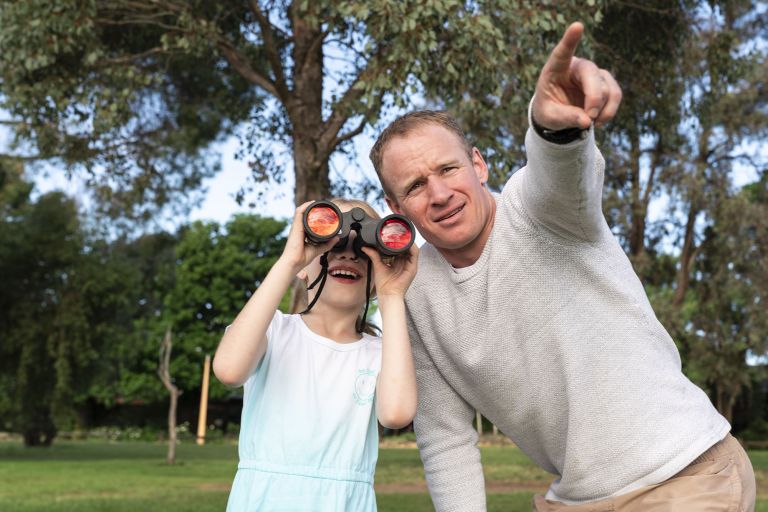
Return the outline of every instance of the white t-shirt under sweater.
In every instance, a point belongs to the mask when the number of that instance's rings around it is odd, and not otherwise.
[[[420,400],[414,426],[432,498],[438,511],[485,511],[484,482],[473,419],[476,408],[519,446],[538,466],[556,475],[546,498],[574,504],[598,500],[668,479],[729,432],[730,425],[714,408],[705,393],[684,376],[677,347],[654,314],[642,285],[621,247],[612,234],[601,211],[604,160],[596,148],[591,130],[581,139],[565,145],[551,144],[529,129],[526,139],[528,165],[513,175],[499,196],[493,230],[480,258],[470,267],[454,269],[430,243],[422,246],[417,275],[406,296]]]
[[[312,332],[299,315],[286,315],[277,311],[267,331],[268,343],[266,353],[245,385],[239,445],[239,465],[228,503],[228,510],[306,510],[335,512],[344,511],[355,512],[376,510],[373,480],[378,452],[378,433],[374,405],[376,380],[381,366],[382,339],[364,334],[358,342],[339,343]]]

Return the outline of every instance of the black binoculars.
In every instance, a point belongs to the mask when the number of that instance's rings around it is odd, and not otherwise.
[[[357,235],[353,240],[353,250],[358,257],[368,259],[360,249],[365,246],[376,248],[380,254],[387,256],[395,256],[406,253],[414,242],[414,227],[406,217],[396,214],[389,215],[381,219],[371,218],[362,208],[356,207],[344,213],[331,201],[319,200],[311,204],[305,211],[303,215],[303,225],[306,238],[309,243],[319,244],[327,241],[338,235],[341,240],[330,250],[335,251],[343,251],[349,242],[349,235],[352,230],[356,231]]]

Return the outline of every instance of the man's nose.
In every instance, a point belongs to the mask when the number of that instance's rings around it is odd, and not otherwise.
[[[453,192],[451,188],[441,179],[435,177],[428,180],[427,184],[430,200],[432,204],[441,205],[445,204],[451,199]]]

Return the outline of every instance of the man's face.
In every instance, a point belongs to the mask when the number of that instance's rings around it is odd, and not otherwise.
[[[427,124],[404,136],[391,139],[383,151],[381,174],[389,191],[387,202],[393,211],[407,216],[425,239],[444,253],[464,249],[469,249],[478,244],[481,252],[493,222],[493,199],[483,185],[487,181],[488,169],[478,150],[474,148],[471,157],[455,134],[442,126],[435,124]]]

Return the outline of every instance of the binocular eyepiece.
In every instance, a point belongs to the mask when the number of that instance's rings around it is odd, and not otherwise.
[[[396,256],[408,252],[414,240],[414,227],[406,217],[396,214],[389,215],[381,219],[371,218],[362,208],[356,207],[344,213],[332,202],[325,200],[316,201],[307,208],[303,215],[303,225],[306,238],[309,243],[319,244],[327,241],[339,234],[340,240],[331,250],[336,252],[344,250],[349,242],[349,235],[352,230],[356,231],[357,235],[353,240],[353,250],[358,257],[367,259],[366,255],[360,249],[365,246],[376,248],[380,254],[387,256]]]

